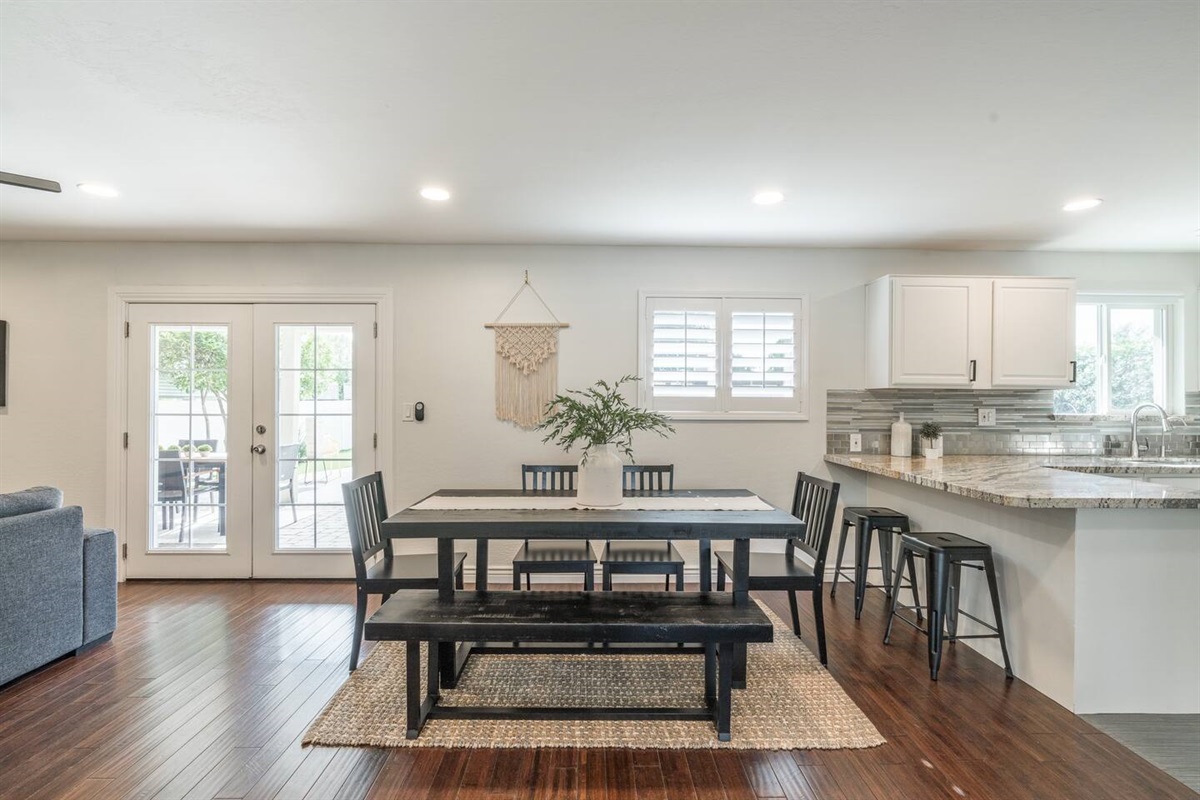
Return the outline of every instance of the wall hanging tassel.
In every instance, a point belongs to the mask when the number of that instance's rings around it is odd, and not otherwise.
[[[484,326],[495,331],[495,379],[496,413],[498,419],[511,422],[525,429],[533,429],[543,420],[547,404],[557,395],[557,364],[558,330],[570,326],[559,321],[531,284],[526,270],[523,284],[494,322]],[[555,321],[539,323],[504,323],[500,321],[518,298],[526,289],[530,290]]]

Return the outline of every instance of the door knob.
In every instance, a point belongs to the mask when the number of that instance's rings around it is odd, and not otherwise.
[[[259,444],[252,446],[251,451],[256,454],[266,454],[266,445]]]

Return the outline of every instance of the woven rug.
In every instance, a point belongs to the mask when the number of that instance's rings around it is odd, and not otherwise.
[[[416,740],[405,739],[405,644],[397,642],[380,642],[332,699],[305,734],[304,744],[343,746],[505,748],[560,747],[795,749],[868,748],[886,741],[812,653],[776,615],[764,608],[775,626],[775,642],[748,645],[748,686],[732,694],[732,742],[718,742],[713,725],[707,721],[429,720]],[[580,706],[650,706],[691,707],[703,705],[703,657],[689,655],[472,655],[455,690],[443,690],[442,705]]]

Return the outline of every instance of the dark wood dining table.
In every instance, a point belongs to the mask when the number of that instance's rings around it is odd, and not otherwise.
[[[574,492],[524,492],[520,490],[443,489],[388,517],[381,525],[382,536],[395,539],[437,539],[439,593],[452,596],[454,591],[454,540],[476,540],[476,579],[473,591],[488,591],[489,544],[492,539],[693,540],[699,543],[700,591],[712,591],[712,540],[732,541],[734,557],[730,603],[749,604],[749,540],[799,538],[805,534],[805,522],[770,504],[762,510],[727,510],[718,508],[723,499],[736,504],[756,498],[755,493],[742,489],[638,491],[626,492],[626,499],[653,498],[680,499],[684,505],[710,499],[712,508],[646,510],[633,508],[419,508],[427,499],[445,498],[437,502],[454,505],[454,498],[571,498]],[[511,644],[467,643],[441,645],[442,685],[451,689],[472,650],[491,650]],[[734,687],[745,687],[745,658],[743,649],[734,668]]]

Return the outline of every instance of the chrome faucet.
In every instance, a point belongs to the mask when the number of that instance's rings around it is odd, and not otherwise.
[[[1166,458],[1166,451],[1167,439],[1170,434],[1170,428],[1167,414],[1163,408],[1154,402],[1145,402],[1136,406],[1131,413],[1131,448],[1130,459],[1141,459],[1138,444],[1138,416],[1141,409],[1152,408],[1159,412],[1162,435],[1160,446],[1160,458]]]

